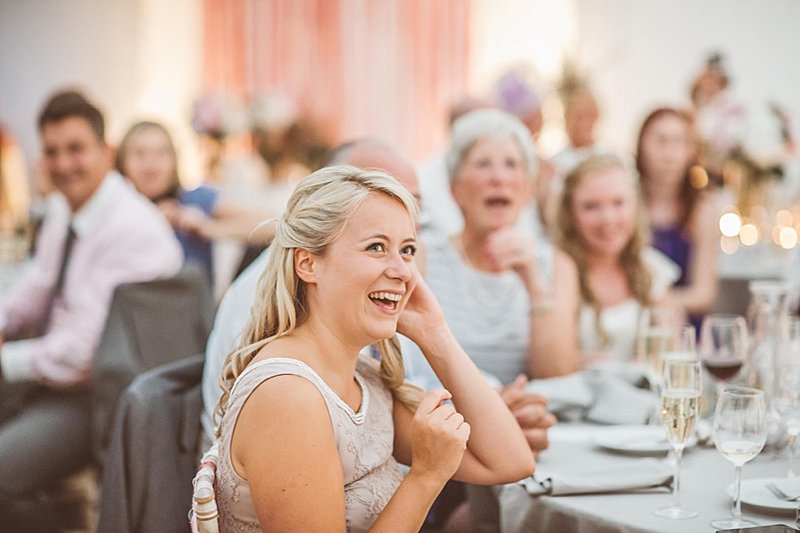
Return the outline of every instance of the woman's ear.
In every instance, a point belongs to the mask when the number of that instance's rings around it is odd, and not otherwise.
[[[294,251],[294,265],[297,276],[305,283],[315,283],[315,256],[308,251],[297,247]]]

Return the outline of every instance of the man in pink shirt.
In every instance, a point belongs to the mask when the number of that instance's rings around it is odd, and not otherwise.
[[[58,479],[89,462],[90,455],[90,423],[88,386],[92,378],[92,367],[114,288],[119,284],[168,277],[179,271],[183,255],[168,223],[148,200],[141,196],[112,169],[112,150],[104,141],[104,121],[101,112],[78,92],[57,93],[47,102],[39,118],[44,166],[57,192],[42,227],[33,264],[27,276],[0,304],[0,511],[0,521],[18,519],[30,531],[57,527],[45,507],[38,505],[37,492],[43,485]]]

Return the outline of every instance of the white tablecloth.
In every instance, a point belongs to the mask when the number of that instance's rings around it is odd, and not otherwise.
[[[700,513],[698,517],[686,520],[672,520],[656,517],[651,511],[671,504],[671,493],[665,489],[635,493],[571,496],[547,496],[531,497],[521,485],[509,485],[487,489],[479,488],[478,493],[495,499],[499,506],[499,530],[505,533],[515,532],[602,533],[671,533],[712,532],[716,530],[708,524],[712,520],[730,516],[731,498],[725,490],[733,481],[733,466],[713,448],[695,448],[687,450],[682,461],[681,480],[681,496],[684,504]],[[581,439],[581,430],[555,431],[549,448],[539,459],[543,469],[574,472],[603,465],[626,464],[632,457],[603,451],[590,444],[592,427],[585,427],[585,436]],[[788,463],[784,457],[776,458],[763,455],[744,466],[743,479],[762,477],[780,477],[786,475]],[[794,516],[767,514],[743,506],[744,516],[760,524],[778,524],[794,525]],[[484,524],[480,531],[492,530]]]

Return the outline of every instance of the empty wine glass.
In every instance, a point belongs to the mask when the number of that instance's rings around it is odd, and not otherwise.
[[[672,489],[673,499],[672,505],[655,510],[654,514],[661,517],[673,519],[685,519],[697,516],[697,512],[682,506],[680,499],[680,463],[686,443],[692,434],[694,423],[698,414],[701,391],[701,374],[699,361],[685,358],[668,358],[664,362],[661,384],[660,416],[675,457],[675,472]]]
[[[724,383],[736,376],[745,362],[748,348],[748,342],[747,323],[741,315],[719,314],[712,314],[705,317],[701,326],[700,345],[700,354],[704,367],[718,383]]]
[[[747,387],[725,386],[720,393],[715,411],[713,426],[713,436],[716,448],[722,456],[733,463],[735,467],[734,498],[732,509],[732,517],[712,521],[711,526],[720,529],[731,529],[756,525],[754,522],[741,518],[741,472],[743,464],[757,456],[763,448],[767,438],[766,407],[763,391]]]

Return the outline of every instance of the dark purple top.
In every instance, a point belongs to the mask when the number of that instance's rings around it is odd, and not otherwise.
[[[651,227],[652,242],[652,246],[668,257],[681,268],[681,274],[673,286],[686,286],[688,283],[688,278],[689,262],[692,256],[693,248],[691,243],[684,232],[678,226],[666,227],[656,227]],[[703,315],[691,314],[689,316],[690,323],[695,326],[697,335],[699,336]]]
[[[652,246],[668,257],[681,268],[681,275],[674,284],[676,286],[684,286],[688,284],[687,273],[692,250],[692,245],[680,228],[676,226],[668,227],[651,227],[652,237]]]

